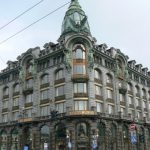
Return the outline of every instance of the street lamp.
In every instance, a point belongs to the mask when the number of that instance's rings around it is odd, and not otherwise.
[[[92,149],[95,150],[97,149],[98,145],[98,137],[99,137],[98,133],[98,129],[94,130],[93,129],[92,142]]]
[[[71,134],[70,136],[70,131],[68,130],[66,130],[66,133],[67,145],[68,150],[71,150],[72,146],[70,138]]]

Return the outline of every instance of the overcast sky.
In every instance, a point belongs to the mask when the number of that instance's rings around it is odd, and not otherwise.
[[[118,48],[124,53],[129,56],[130,60],[135,59],[138,65],[140,62],[144,67],[148,67],[150,70],[150,51],[149,53],[150,45],[149,47],[150,39],[150,0],[79,0],[80,4],[87,15],[91,30],[92,35],[97,39],[97,44],[106,43],[109,47],[113,47]],[[22,33],[18,35],[1,45],[0,46],[0,70],[6,68],[6,62],[9,60],[16,61],[17,56],[29,49],[38,46],[42,48],[45,43],[50,42],[56,42],[60,35],[61,31],[61,25],[66,11],[68,7],[68,5],[56,12],[40,22],[31,27]],[[42,3],[5,28],[0,31],[0,42],[4,40],[10,36],[38,19],[48,13],[59,7],[70,0],[44,0]],[[1,0],[0,7],[0,27],[36,3],[41,0]]]

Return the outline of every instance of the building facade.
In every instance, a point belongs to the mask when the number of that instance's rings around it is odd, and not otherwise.
[[[17,61],[8,61],[8,65],[6,69],[2,70],[0,74],[0,150],[22,150],[26,146],[33,150],[111,150],[149,150],[150,144],[150,72],[140,64],[136,64],[136,60],[130,61],[129,58],[118,49],[112,47],[108,48],[106,44],[97,45],[96,39],[92,37],[86,14],[82,9],[77,0],[72,0],[63,20],[61,36],[56,44],[51,42],[44,44],[42,51],[39,47],[31,48],[24,53],[17,57]]]

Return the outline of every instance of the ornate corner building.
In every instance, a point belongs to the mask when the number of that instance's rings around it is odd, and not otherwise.
[[[72,0],[63,20],[61,36],[56,44],[51,42],[45,44],[42,50],[38,47],[29,49],[24,53],[17,57],[17,61],[8,61],[8,67],[0,72],[0,150],[22,150],[26,146],[33,150],[111,150],[132,150],[133,148],[139,150],[149,150],[150,144],[150,73],[147,68],[143,68],[141,64],[136,64],[135,60],[129,62],[129,58],[118,49],[112,47],[108,48],[106,44],[96,45],[96,39],[92,37],[87,17],[79,4],[78,0]],[[134,132],[136,135],[134,144],[132,144],[131,133],[129,126],[134,123],[135,127]]]

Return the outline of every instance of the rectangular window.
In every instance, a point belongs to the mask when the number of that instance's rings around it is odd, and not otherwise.
[[[103,103],[97,102],[96,101],[96,106],[97,112],[103,112]]]
[[[128,102],[129,104],[133,104],[133,97],[129,96],[128,97]]]
[[[95,95],[102,95],[102,87],[97,85],[95,85]]]
[[[19,97],[15,98],[13,98],[13,106],[19,106]]]
[[[135,111],[131,109],[129,109],[129,114],[133,117],[135,117]]]
[[[49,106],[43,106],[45,107],[41,107],[41,114],[40,112],[41,116],[48,116],[49,114]]]
[[[87,110],[87,101],[75,101],[75,110]]]
[[[49,99],[49,90],[45,90],[41,91],[40,97],[41,95],[41,100],[44,100]]]
[[[121,93],[119,93],[119,97],[120,101],[124,102],[125,100],[125,95]]]
[[[107,89],[107,98],[112,99],[113,99],[113,91],[109,89]]]
[[[56,111],[57,109],[58,113],[64,113],[64,111],[65,103],[63,101],[62,103],[58,103],[54,106],[56,106]]]
[[[28,88],[32,88],[33,86],[33,79],[30,79],[26,81],[26,87]]]
[[[125,108],[121,107],[120,110],[122,115],[124,116],[125,114]]]
[[[3,108],[8,108],[8,101],[3,101]]]
[[[76,74],[86,74],[86,72],[85,65],[76,65],[72,68],[74,68],[73,72],[74,71],[73,73]]]
[[[74,83],[74,93],[87,93],[87,84],[85,83]]]
[[[63,70],[60,70],[56,72],[56,80],[58,80],[64,78],[64,74],[63,76],[64,73]]]
[[[142,119],[142,113],[141,112],[137,112],[137,117],[138,119]]]
[[[110,105],[108,105],[108,114],[113,114],[114,112],[114,106]]]
[[[2,117],[2,122],[8,122],[8,114],[3,114]]]
[[[146,108],[146,101],[143,101],[143,108]]]
[[[139,106],[140,106],[140,99],[137,99],[136,97],[136,107]]]
[[[59,86],[55,88],[55,96],[58,97],[56,96],[61,96],[65,94],[64,91],[64,85],[60,86]]]
[[[13,111],[12,116],[13,121],[14,121],[18,120],[19,114],[19,112],[14,112]]]
[[[26,103],[34,102],[33,101],[33,94],[32,93],[27,95],[26,96]]]

